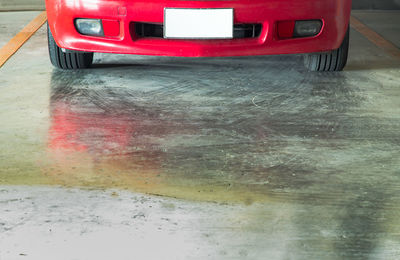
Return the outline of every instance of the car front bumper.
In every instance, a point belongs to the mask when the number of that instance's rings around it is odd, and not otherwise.
[[[331,51],[339,47],[348,28],[351,6],[351,0],[247,0],[209,1],[155,0],[46,0],[46,4],[50,29],[58,46],[70,50],[94,52],[168,56],[200,57],[265,55],[307,53]],[[234,8],[234,24],[262,24],[262,30],[259,36],[255,38],[206,40],[166,39],[160,38],[136,37],[131,24],[137,22],[163,24],[165,7],[184,8]],[[277,34],[277,21],[300,20],[310,20],[312,19],[321,19],[324,25],[321,33],[314,37],[287,39],[278,39]],[[115,37],[99,37],[80,35],[75,28],[74,22],[75,18],[86,18],[118,20],[120,24],[120,34]]]

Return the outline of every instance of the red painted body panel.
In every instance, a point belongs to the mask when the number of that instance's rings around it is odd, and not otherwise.
[[[150,55],[177,56],[196,57],[261,55],[306,53],[330,51],[338,48],[344,37],[348,27],[351,9],[351,0],[229,0],[215,1],[205,0],[201,1],[169,0],[46,0],[49,25],[58,46],[66,49],[93,52]],[[163,23],[164,7],[191,8],[234,8],[234,23],[261,23],[263,27],[260,37],[245,39],[205,40],[185,40],[154,38],[136,38],[132,36],[128,26],[132,22]],[[278,21],[299,20],[307,20],[320,19],[324,22],[322,32],[315,37],[278,40],[276,28]],[[120,35],[116,37],[104,38],[79,35],[74,26],[75,18],[91,18],[116,20],[120,21]]]

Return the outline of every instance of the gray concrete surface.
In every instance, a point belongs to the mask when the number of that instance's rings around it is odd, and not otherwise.
[[[38,15],[41,13],[37,11],[26,11],[24,12],[7,12],[1,13],[0,18],[0,30],[1,34],[0,43],[0,48],[6,44],[12,38],[19,32],[32,20]]]
[[[353,13],[351,14],[357,18],[370,28],[377,32],[381,35],[387,40],[391,42],[399,48],[400,48],[400,11],[390,11],[392,12],[384,11],[362,11],[359,10],[351,12]]]
[[[293,211],[300,213],[301,210],[272,203],[266,207],[255,204],[251,206],[214,204],[148,196],[124,191],[92,191],[73,189],[18,187],[1,187],[0,192],[1,196],[0,205],[1,259],[57,259],[61,260],[80,259],[193,259],[219,259],[223,258],[236,259],[274,257],[283,255],[284,249],[292,244],[294,234],[302,236],[294,226],[287,226],[281,221],[293,216]],[[268,214],[276,225],[272,226],[267,222],[259,222],[256,217],[260,214]],[[252,237],[243,236],[242,228],[246,226]],[[270,233],[270,237],[266,239],[264,231]],[[34,224],[26,226],[27,222]]]
[[[321,74],[305,72],[300,56],[292,56],[195,59],[97,54],[95,68],[77,72],[65,72],[52,69],[48,59],[45,28],[41,28],[0,71],[0,259],[161,259],[216,259],[399,259],[400,253],[400,109],[400,61],[386,54],[355,31],[351,31],[350,60],[345,72]]]

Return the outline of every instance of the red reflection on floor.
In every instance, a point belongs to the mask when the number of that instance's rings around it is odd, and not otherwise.
[[[49,130],[50,137],[49,144],[49,148],[54,149],[59,149],[77,151],[87,151],[91,153],[103,155],[118,154],[124,153],[129,147],[129,143],[135,130],[136,122],[126,115],[110,115],[98,113],[80,111],[78,112],[73,111],[70,106],[60,102],[54,104],[52,112],[52,124]]]

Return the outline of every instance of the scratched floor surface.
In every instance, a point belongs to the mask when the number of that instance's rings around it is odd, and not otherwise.
[[[112,55],[96,55],[94,69],[79,71],[59,71],[52,68],[48,60],[45,29],[41,28],[0,71],[0,259],[217,259],[400,259],[400,61],[375,46],[356,31],[352,31],[350,59],[345,72],[320,74],[304,71],[301,56],[253,57],[198,59]]]

